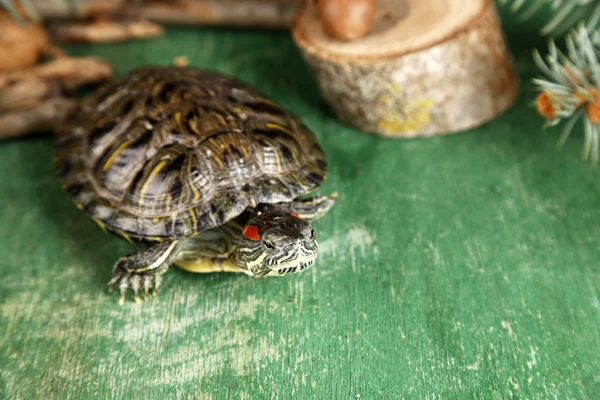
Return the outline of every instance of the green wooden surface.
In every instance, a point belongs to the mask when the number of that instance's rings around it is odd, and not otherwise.
[[[296,276],[258,280],[240,275],[196,275],[173,268],[167,273],[160,298],[142,305],[117,306],[117,295],[106,292],[112,263],[133,246],[105,234],[77,210],[55,180],[50,137],[0,143],[0,399],[163,399],[170,398],[219,399],[414,399],[600,398],[600,211],[600,170],[580,161],[581,136],[574,137],[560,153],[554,149],[558,131],[541,132],[540,120],[528,105],[535,94],[527,81],[537,73],[530,59],[530,51],[535,32],[512,25],[510,39],[524,87],[517,106],[491,123],[458,135],[425,140],[397,141],[374,138],[338,124],[321,101],[313,80],[287,34],[242,31],[174,29],[158,40],[69,49],[75,54],[100,54],[114,63],[118,75],[146,63],[168,64],[174,56],[186,54],[193,64],[234,74],[258,87],[301,116],[317,132],[330,161],[330,173],[322,191],[341,193],[337,206],[316,225],[322,251],[316,267]]]

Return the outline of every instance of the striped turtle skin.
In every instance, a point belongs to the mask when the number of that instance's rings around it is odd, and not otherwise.
[[[166,239],[186,237],[222,224],[238,216],[246,209],[262,203],[277,203],[290,201],[318,187],[325,177],[327,164],[325,157],[313,133],[297,118],[247,85],[218,73],[191,68],[161,67],[146,67],[135,70],[103,87],[83,101],[57,132],[55,162],[62,185],[78,207],[88,213],[101,227],[129,239],[160,242]]]
[[[219,73],[192,68],[151,66],[137,69],[107,84],[82,100],[56,131],[55,163],[61,184],[77,206],[105,230],[147,247],[120,258],[114,265],[110,287],[119,287],[121,303],[130,288],[139,301],[138,291],[158,290],[161,276],[172,263],[194,272],[243,272],[256,277],[285,275],[303,270],[314,264],[318,251],[318,244],[311,223],[329,210],[337,196],[304,195],[318,188],[326,176],[326,158],[314,134],[295,116],[248,85]]]

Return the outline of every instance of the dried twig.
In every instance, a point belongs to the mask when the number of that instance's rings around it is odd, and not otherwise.
[[[51,29],[51,34],[57,41],[67,43],[101,43],[121,41],[132,38],[140,39],[154,37],[162,35],[164,31],[160,25],[145,20],[125,21],[115,21],[102,19],[87,23],[79,22],[67,24],[56,24]]]
[[[214,0],[195,0],[161,1],[143,1],[138,5],[133,4],[129,5],[122,10],[125,15],[139,16],[155,22],[167,24],[212,25],[221,25],[247,27],[278,28],[287,28],[292,20],[293,14],[300,0],[238,0],[234,1]]]
[[[56,82],[40,79],[31,79],[22,81],[16,82],[0,90],[0,113],[13,111],[19,109],[24,109],[33,107],[54,94],[57,94],[58,89]]]
[[[44,0],[36,0],[35,5],[38,12],[45,21],[60,20],[84,20],[94,19],[99,16],[110,16],[118,20],[124,18],[141,18],[162,24],[220,25],[228,26],[245,26],[279,28],[287,28],[292,18],[294,9],[305,0],[146,0],[142,1],[128,0],[77,0],[74,8],[70,1]]]
[[[0,90],[8,85],[17,81],[33,80],[37,79],[52,80],[57,80],[63,89],[70,92],[82,86],[103,81],[111,77],[112,73],[112,69],[110,65],[96,58],[90,57],[83,57],[79,58],[71,57],[60,57],[50,62],[33,67],[28,69],[13,71],[0,75]]]
[[[30,108],[17,110],[9,113],[0,114],[0,140],[4,140],[54,130],[55,124],[63,119],[76,103],[75,99],[60,97],[54,97],[46,100]]]
[[[70,109],[77,101],[72,98],[66,97],[69,93],[82,86],[103,81],[109,78],[112,74],[112,68],[106,63],[94,58],[74,58],[63,55],[59,50],[53,49],[57,58],[50,62],[25,69],[0,73],[0,140],[52,130],[56,124],[62,120]]]
[[[126,0],[64,0],[60,1],[54,0],[35,0],[35,8],[44,20],[67,19],[76,19],[80,20],[94,18],[99,15],[116,14],[124,7],[127,2]]]

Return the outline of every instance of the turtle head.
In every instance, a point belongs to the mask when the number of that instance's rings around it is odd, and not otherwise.
[[[269,211],[261,214],[249,220],[244,230],[239,243],[237,260],[250,275],[260,276],[273,275],[278,276],[301,271],[308,268],[314,264],[318,251],[318,245],[312,225],[307,221],[300,218],[297,214],[274,211]]]

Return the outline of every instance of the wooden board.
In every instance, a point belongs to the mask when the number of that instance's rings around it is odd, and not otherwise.
[[[528,86],[516,107],[492,123],[459,135],[422,141],[388,141],[341,126],[328,112],[309,73],[287,34],[169,29],[166,36],[152,41],[70,48],[73,54],[100,54],[114,63],[117,76],[145,63],[169,64],[174,56],[187,55],[192,64],[219,69],[253,83],[297,113],[317,132],[332,165],[323,192],[339,191],[340,199],[330,215],[316,224],[323,252],[316,266],[300,276],[259,280],[240,275],[196,275],[174,268],[166,276],[159,300],[139,306],[117,307],[117,295],[105,292],[113,260],[133,248],[128,243],[105,235],[70,202],[57,183],[52,165],[51,140],[43,137],[0,144],[0,398],[5,399],[441,399],[595,399],[600,391],[600,246],[599,171],[580,161],[580,139],[571,139],[561,153],[553,147],[559,132],[541,133],[539,117],[527,106],[536,93]],[[529,45],[513,48],[523,81],[529,81],[534,72]]]

